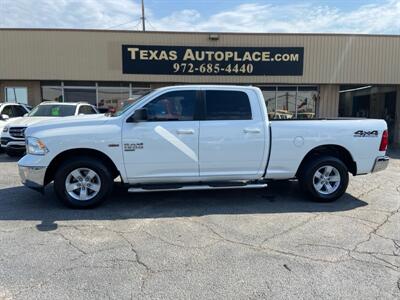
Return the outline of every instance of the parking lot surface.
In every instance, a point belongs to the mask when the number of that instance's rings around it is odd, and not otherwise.
[[[56,199],[51,185],[44,196],[20,185],[16,162],[0,153],[0,299],[222,299],[300,299],[350,299],[400,299],[400,152],[392,152],[390,166],[385,172],[351,178],[348,193],[337,202],[324,204],[311,202],[299,190],[296,182],[276,182],[265,190],[245,190],[128,194],[117,187],[110,200],[100,207],[92,210],[73,210],[63,207]]]

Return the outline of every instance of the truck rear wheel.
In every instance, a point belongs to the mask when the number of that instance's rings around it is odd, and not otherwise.
[[[98,161],[88,157],[78,157],[64,162],[58,169],[55,175],[54,184],[54,189],[57,196],[63,203],[70,207],[77,208],[86,208],[95,207],[105,200],[112,190],[113,182],[112,176],[110,172],[104,164]]]
[[[321,156],[310,160],[305,164],[299,174],[299,182],[303,190],[309,194],[314,201],[323,202],[330,202],[336,200],[344,194],[347,188],[349,179],[348,174],[348,170],[345,164],[340,160],[335,157],[329,156]]]

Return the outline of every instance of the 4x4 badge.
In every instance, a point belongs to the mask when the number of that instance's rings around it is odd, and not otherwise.
[[[367,131],[361,130],[359,130],[354,133],[354,137],[376,137],[378,136],[378,132],[377,130]]]

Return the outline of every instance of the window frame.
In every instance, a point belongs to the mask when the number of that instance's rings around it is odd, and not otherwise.
[[[240,90],[233,90],[225,89],[227,90],[221,89],[205,89],[204,91],[203,89],[202,110],[202,121],[247,121],[254,120],[254,115],[253,113],[251,99],[248,93],[244,91]],[[207,97],[206,95],[208,91],[230,92],[242,93],[246,95],[248,102],[248,103],[250,110],[250,118],[240,119],[207,119]]]

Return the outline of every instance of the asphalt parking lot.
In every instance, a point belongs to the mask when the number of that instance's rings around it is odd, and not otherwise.
[[[400,152],[391,152],[392,159],[389,168],[381,173],[351,178],[348,193],[335,203],[321,204],[311,202],[301,194],[295,182],[274,183],[266,190],[245,190],[128,194],[119,188],[115,190],[110,201],[95,210],[73,210],[65,208],[56,201],[51,185],[43,196],[20,185],[16,162],[0,153],[0,299],[189,299],[264,299],[269,298],[292,299],[338,299],[342,298],[373,299],[400,299]]]

